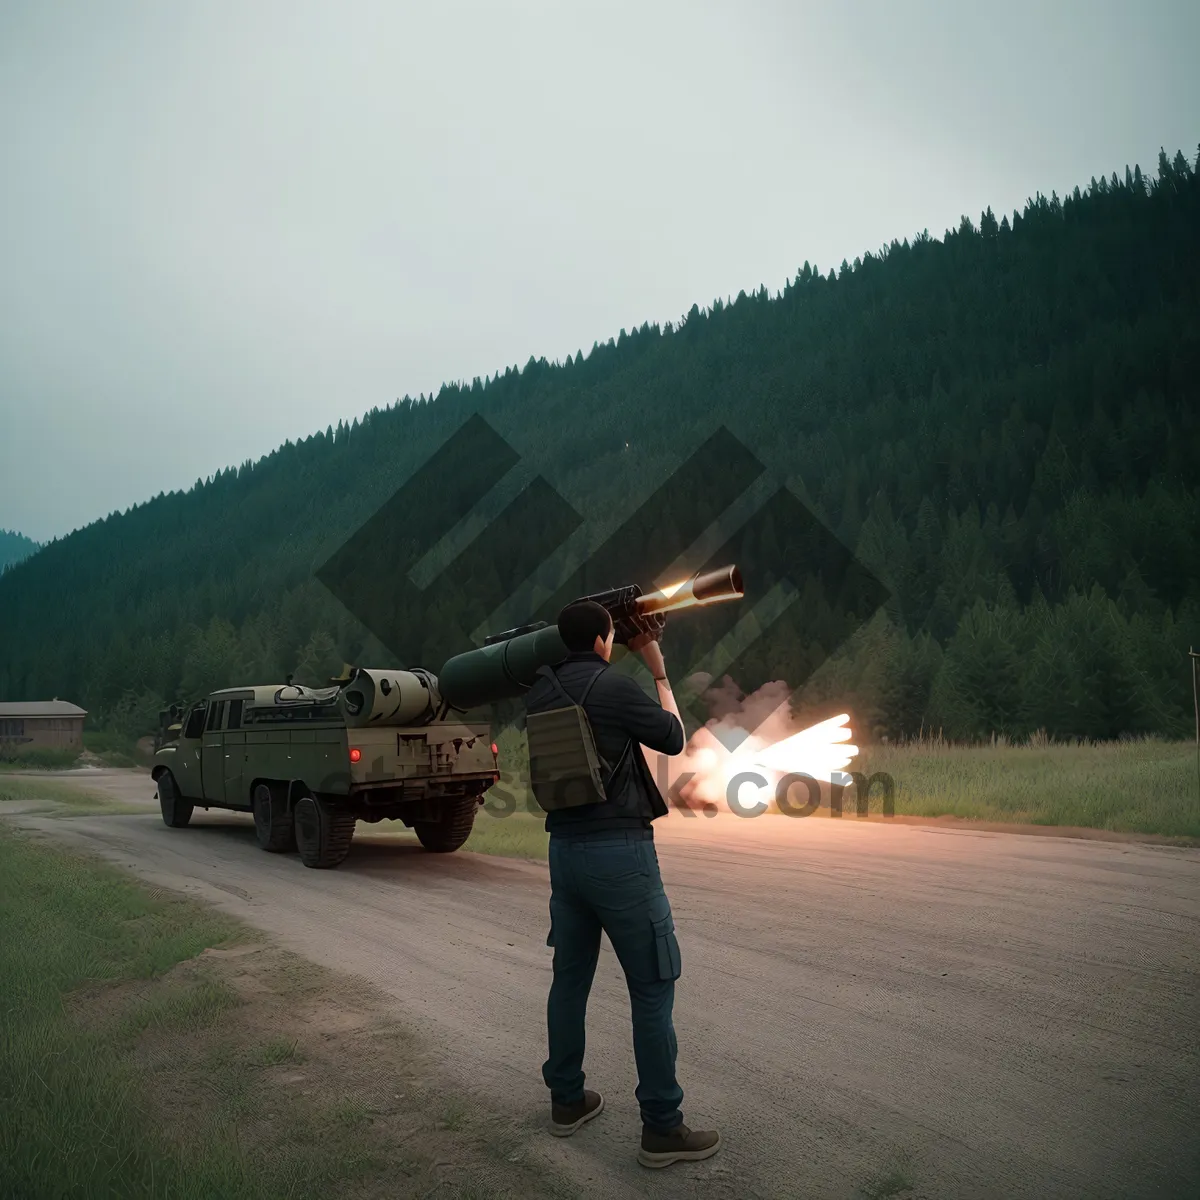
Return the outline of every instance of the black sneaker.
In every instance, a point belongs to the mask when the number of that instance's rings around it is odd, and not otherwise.
[[[604,1103],[602,1095],[596,1091],[585,1090],[582,1100],[572,1105],[552,1104],[552,1117],[550,1131],[554,1136],[563,1137],[570,1136],[585,1123],[603,1111]]]
[[[656,1132],[643,1125],[641,1145],[637,1155],[638,1163],[651,1168],[665,1167],[681,1161],[698,1161],[713,1156],[720,1149],[720,1137],[717,1131],[692,1131],[685,1125],[681,1125],[665,1133]]]

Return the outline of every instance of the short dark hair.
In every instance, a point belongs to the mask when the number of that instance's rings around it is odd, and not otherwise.
[[[581,600],[566,605],[559,614],[557,624],[560,636],[570,652],[593,650],[596,637],[605,640],[613,627],[612,619],[607,609],[595,601]]]

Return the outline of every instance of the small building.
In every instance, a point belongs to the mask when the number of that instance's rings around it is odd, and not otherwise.
[[[0,749],[31,749],[45,747],[83,750],[82,731],[86,710],[68,702],[56,699],[48,701],[0,702]]]

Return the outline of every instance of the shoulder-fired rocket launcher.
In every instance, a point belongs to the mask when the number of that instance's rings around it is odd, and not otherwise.
[[[569,653],[555,625],[540,620],[487,637],[482,647],[451,657],[438,674],[441,696],[452,707],[462,710],[520,696],[533,685],[540,667],[560,663]],[[741,574],[736,564],[697,574],[684,581],[645,593],[634,583],[580,598],[601,604],[613,617],[616,643],[625,644],[638,634],[661,631],[668,613],[740,598],[745,594]]]

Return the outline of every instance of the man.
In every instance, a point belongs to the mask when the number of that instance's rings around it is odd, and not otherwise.
[[[583,703],[600,756],[605,762],[605,801],[548,812],[551,932],[547,943],[554,946],[553,979],[548,1001],[549,1056],[542,1071],[552,1099],[551,1132],[566,1137],[603,1110],[603,1096],[584,1088],[585,1013],[599,953],[601,931],[606,932],[625,973],[631,1000],[634,1050],[639,1079],[636,1093],[643,1124],[638,1161],[649,1168],[708,1158],[719,1150],[719,1133],[688,1130],[680,1110],[682,1092],[675,1077],[676,1039],[672,1019],[674,982],[680,973],[680,959],[669,902],[662,885],[650,822],[668,811],[644,759],[642,746],[671,756],[683,751],[684,731],[656,635],[642,633],[628,644],[641,654],[655,680],[659,702],[652,701],[634,680],[607,667],[615,638],[609,611],[593,601],[568,604],[559,615],[558,630],[570,653],[553,671],[570,700]],[[541,678],[526,695],[526,712],[537,713],[566,703],[550,680]]]

